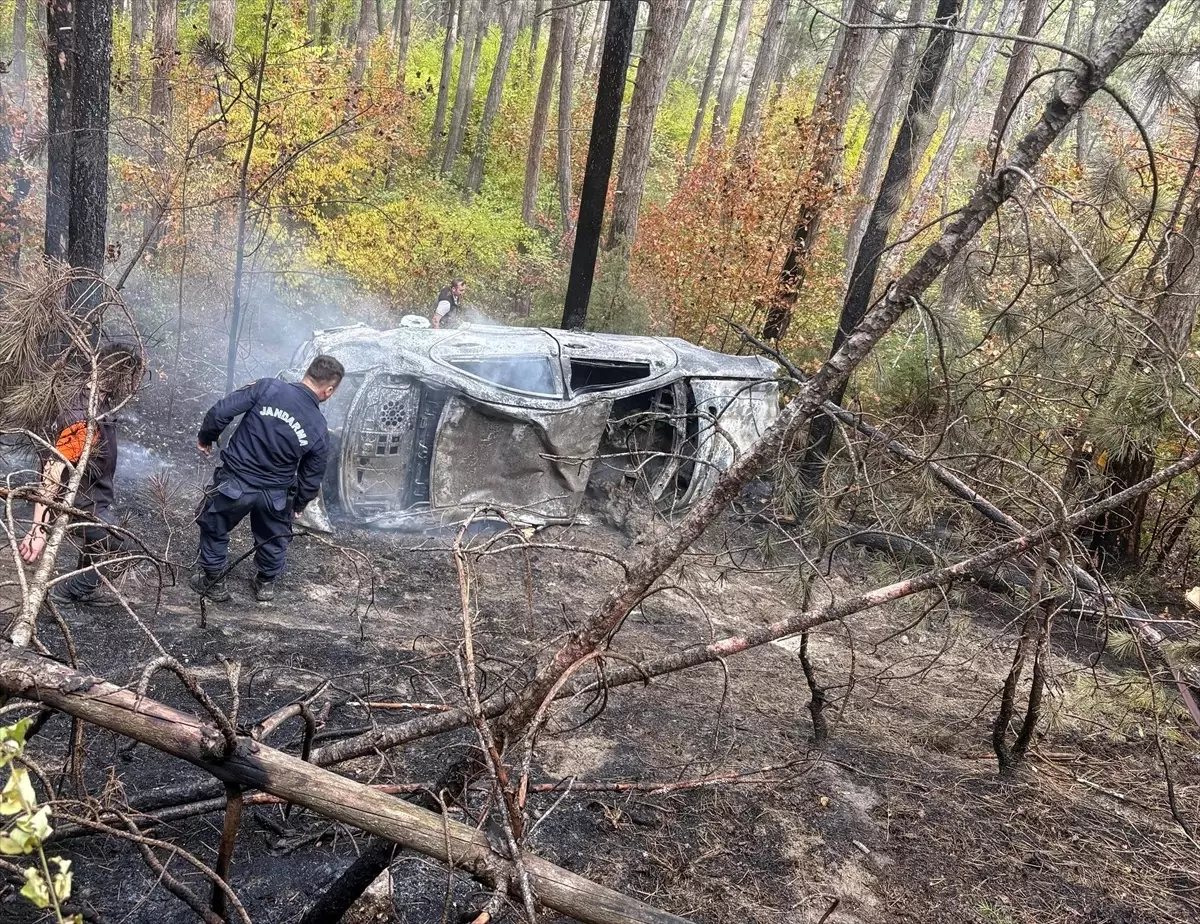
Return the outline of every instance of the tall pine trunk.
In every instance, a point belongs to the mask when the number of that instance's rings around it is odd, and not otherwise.
[[[141,73],[145,43],[150,27],[151,11],[151,0],[131,0],[131,26],[129,55],[130,99],[130,110],[135,114],[140,112],[142,96]]]
[[[672,63],[686,22],[687,5],[685,0],[657,0],[650,7],[632,96],[606,248],[611,250],[622,243],[632,245],[635,238],[640,207],[650,155],[652,134],[657,113],[665,93]]]
[[[829,77],[814,104],[814,113],[818,115],[818,131],[814,146],[817,152],[812,169],[817,185],[823,187],[831,185],[840,172],[842,160],[842,143],[851,103],[850,81],[858,70],[862,38],[862,29],[846,29],[842,41],[835,43]],[[808,261],[821,230],[823,207],[804,202],[795,221],[776,289],[768,306],[763,328],[763,336],[778,342],[786,335],[806,272]],[[848,22],[864,23],[868,13],[868,0],[853,0]],[[739,133],[739,147],[744,143]]]
[[[574,8],[568,7],[564,10],[564,31],[559,88],[557,163],[557,182],[560,208],[561,226],[565,236],[573,230],[572,209],[572,146],[571,142],[572,120],[572,98],[576,41],[573,25]]]
[[[790,0],[771,0],[768,10],[761,43],[748,90],[737,140],[738,147],[744,150],[753,146],[762,128],[767,94],[773,80],[782,36]]]
[[[545,0],[535,0],[531,30],[531,39],[528,66],[528,75],[531,80],[535,71],[543,18],[545,11]]]
[[[71,0],[47,0],[47,124],[48,128],[45,233],[44,251],[48,259],[67,261],[69,251],[70,191],[74,142],[72,102],[75,61],[74,38],[74,8]]]
[[[456,42],[458,5],[454,0],[449,0],[447,7],[446,29],[444,40],[438,94],[432,131],[429,155],[431,163],[436,163],[443,138],[450,85],[452,77],[454,54]]]
[[[1017,41],[1014,46],[987,141],[987,156],[986,161],[988,165],[998,156],[1003,134],[1013,135],[1019,126],[1012,121],[1013,110],[1020,94],[1030,76],[1034,47],[1029,43]],[[1025,10],[1018,32],[1021,36],[1033,38],[1041,31],[1047,6],[1047,0],[1026,0]]]
[[[412,7],[415,0],[397,0],[397,15],[399,19],[397,37],[397,86],[403,89],[405,85],[407,61],[411,37],[412,17]]]
[[[606,30],[609,6],[608,2],[599,4],[600,8],[596,16],[590,40],[587,61],[585,67],[585,76],[589,78],[596,74],[600,64],[600,55],[603,48],[604,37]]]
[[[970,121],[980,107],[1000,50],[1002,39],[988,39],[971,80],[955,103],[947,128],[936,148],[928,169],[914,195],[899,236],[903,241],[911,238],[922,224],[929,204],[941,188],[950,181],[950,169]],[[994,32],[1009,33],[1014,25],[1020,6],[1019,0],[1004,0]],[[1029,9],[1046,0],[1033,0],[1026,8],[1027,14]],[[1015,53],[1010,64],[1010,72],[1018,57]]]
[[[914,70],[917,30],[912,28],[899,31],[897,42],[868,133],[856,199],[858,203],[853,221],[847,233],[844,251],[847,285],[884,171],[887,153],[890,148],[896,121],[901,112],[901,105],[910,89]],[[921,21],[926,0],[911,0],[906,21],[910,24]]]
[[[727,132],[741,77],[745,53],[754,6],[754,0],[741,0],[738,18],[723,72],[713,116],[713,123],[710,138],[710,144],[715,147],[724,147]]]
[[[552,14],[550,30],[535,107],[526,167],[522,201],[522,219],[530,227],[536,226],[538,189],[542,158],[559,56],[561,52],[564,27],[561,9],[556,8]]]
[[[157,127],[165,131],[171,118],[172,100],[171,78],[177,47],[178,24],[177,19],[177,0],[156,0],[155,18],[153,30],[153,60],[150,114]]]
[[[724,34],[733,0],[723,0],[703,81],[697,111],[685,156],[685,163],[691,164],[701,135],[720,57]]]
[[[490,14],[491,0],[481,0],[471,6],[470,19],[464,29],[459,74],[449,133],[440,172],[447,174],[452,170],[461,150],[471,109],[483,42],[486,36],[488,18]]]
[[[351,76],[351,93],[349,107],[353,109],[353,99],[361,85],[368,65],[370,50],[373,38],[375,14],[375,0],[360,0],[358,21],[355,36],[355,56]]]
[[[480,125],[476,135],[475,146],[467,174],[465,186],[468,193],[477,193],[482,185],[492,131],[503,99],[504,88],[521,17],[521,8],[524,4],[523,0],[506,0],[506,7],[502,27],[501,40],[496,63],[493,69]]]
[[[74,0],[76,62],[72,100],[72,125],[75,141],[70,178],[69,241],[69,260],[72,266],[98,279],[104,271],[108,194],[110,98],[113,52],[113,0]],[[102,293],[90,277],[73,282],[69,296],[76,310],[93,308],[102,301]]]
[[[20,93],[24,96],[25,92],[25,82],[27,78],[27,43],[28,9],[27,0],[15,0],[13,18],[13,45],[11,71]]]
[[[236,11],[236,0],[209,0],[209,37],[214,47],[221,49],[228,56],[232,51],[234,39],[234,27]]]
[[[954,44],[951,31],[939,30],[932,32],[921,58],[915,83],[888,165],[878,197],[872,210],[855,264],[830,353],[835,356],[866,315],[870,305],[881,258],[891,225],[910,183],[920,151],[925,122]],[[823,476],[833,432],[831,419],[819,414],[812,420],[808,447],[801,468],[801,483],[812,490],[819,485]],[[935,22],[953,27],[957,22],[959,0],[938,0]],[[847,386],[844,379],[830,393],[829,400],[839,404]]]

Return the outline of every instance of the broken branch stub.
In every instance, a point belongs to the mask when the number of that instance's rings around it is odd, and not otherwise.
[[[513,863],[492,850],[484,833],[360,784],[239,735],[232,755],[222,758],[225,743],[219,731],[193,716],[40,656],[0,641],[0,692],[44,703],[83,720],[134,739],[199,766],[222,781],[267,792],[333,820],[340,821],[460,868],[493,886],[514,881]],[[659,910],[530,854],[521,857],[540,904],[590,924],[687,924],[687,919]]]

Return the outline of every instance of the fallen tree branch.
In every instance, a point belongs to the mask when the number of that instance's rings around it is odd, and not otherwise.
[[[220,731],[192,716],[4,642],[0,642],[0,691],[39,702],[144,743],[199,766],[222,781],[268,792],[320,815],[372,833],[462,869],[491,885],[513,881],[513,862],[494,853],[483,832],[392,797],[239,735],[233,753],[223,758],[225,742]],[[530,854],[521,859],[542,905],[591,924],[685,924],[686,919],[659,910]]]

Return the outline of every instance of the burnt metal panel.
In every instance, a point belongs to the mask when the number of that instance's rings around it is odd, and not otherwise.
[[[599,441],[609,415],[611,401],[599,400],[558,412],[535,411],[476,401],[462,394],[448,399],[437,438],[431,472],[431,506],[435,509],[455,508],[467,511],[484,506],[500,508],[516,516],[565,517],[575,512],[585,491]]]

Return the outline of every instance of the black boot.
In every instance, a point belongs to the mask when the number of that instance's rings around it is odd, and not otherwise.
[[[190,587],[202,596],[216,603],[228,602],[232,597],[228,589],[223,575],[210,573],[199,569],[194,573],[189,582]]]
[[[50,599],[57,605],[62,606],[72,605],[77,606],[89,606],[101,608],[108,608],[116,606],[119,602],[113,596],[101,590],[99,586],[89,586],[77,584],[74,580],[68,580],[54,585],[49,592]]]
[[[275,596],[275,583],[274,579],[268,579],[257,574],[251,583],[256,601],[265,603],[273,601]]]

